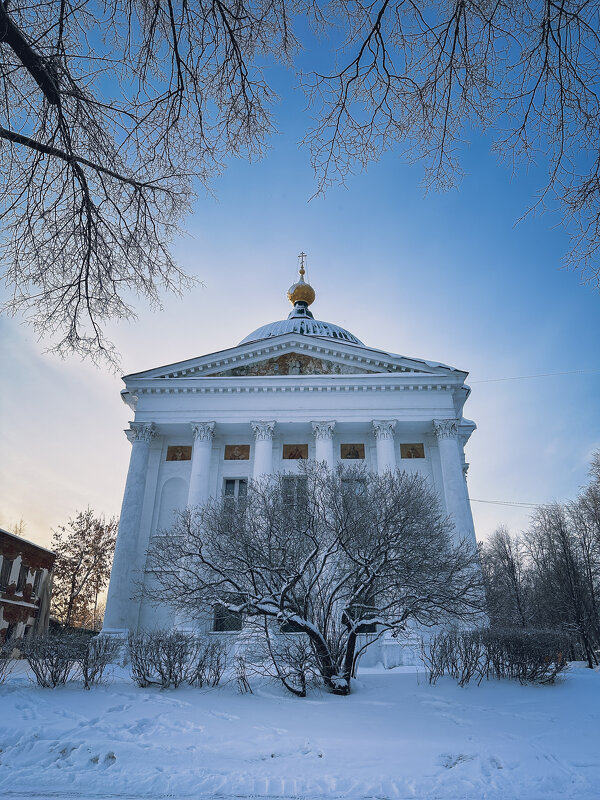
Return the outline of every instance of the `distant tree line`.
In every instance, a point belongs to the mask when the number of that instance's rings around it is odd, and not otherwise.
[[[598,665],[600,656],[600,449],[593,454],[589,482],[574,501],[539,506],[533,514],[529,527],[519,536],[512,535],[505,527],[499,527],[485,544],[479,546],[487,599],[487,609],[491,626],[500,628],[515,627],[526,629],[552,629],[564,631],[569,650],[568,659],[585,659],[590,667]]]

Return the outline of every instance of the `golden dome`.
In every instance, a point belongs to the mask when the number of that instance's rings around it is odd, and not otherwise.
[[[301,280],[290,287],[287,294],[289,301],[293,304],[299,301],[305,302],[308,306],[313,303],[316,295],[314,289],[308,284]]]
[[[297,302],[303,302],[309,305],[313,303],[316,297],[314,289],[309,284],[304,281],[304,276],[305,272],[304,263],[305,254],[301,252],[300,257],[301,261],[299,271],[300,276],[299,281],[290,287],[287,294],[289,300],[293,305]]]

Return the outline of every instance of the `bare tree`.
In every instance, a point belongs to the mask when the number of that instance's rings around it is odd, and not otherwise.
[[[465,541],[453,541],[452,525],[440,510],[437,499],[422,477],[399,472],[376,475],[357,468],[328,470],[321,465],[303,464],[299,475],[276,475],[251,483],[245,501],[215,500],[200,509],[188,509],[181,513],[173,529],[158,536],[149,554],[149,568],[154,572],[158,588],[152,590],[151,599],[159,604],[165,602],[193,617],[216,606],[252,618],[270,618],[285,630],[292,629],[308,638],[318,670],[327,689],[338,694],[348,694],[360,635],[365,630],[378,630],[369,640],[373,641],[386,630],[402,632],[410,620],[429,627],[447,619],[464,620],[475,618],[481,611],[481,581],[476,550]]]
[[[549,620],[553,627],[564,626],[570,629],[580,642],[586,659],[590,668],[599,661],[593,650],[600,644],[598,622],[595,613],[592,586],[589,581],[576,532],[573,528],[566,508],[557,503],[537,509],[533,517],[532,524],[526,535],[526,544],[531,561],[540,612]]]
[[[2,179],[0,201],[5,228],[3,259],[12,296],[6,308],[27,313],[39,333],[53,337],[57,351],[114,357],[102,329],[108,319],[133,315],[129,296],[134,292],[157,304],[161,288],[182,291],[190,282],[174,262],[168,245],[191,201],[196,180],[206,184],[231,156],[259,157],[275,129],[271,108],[277,97],[264,68],[279,62],[296,70],[314,119],[305,137],[319,192],[378,159],[383,152],[399,146],[407,158],[425,162],[425,184],[447,189],[460,177],[460,151],[472,128],[494,132],[496,150],[513,165],[541,161],[548,174],[532,207],[560,206],[574,238],[567,264],[580,268],[584,281],[599,286],[598,249],[600,245],[600,105],[597,94],[599,26],[598,4],[576,0],[447,0],[379,0],[367,3],[266,0],[203,0],[194,4],[175,0],[117,0],[109,5],[95,0],[49,0],[43,3],[3,0],[0,5]],[[320,70],[297,67],[304,42],[309,45]]]
[[[512,537],[506,529],[500,528],[480,548],[488,611],[491,623],[499,628],[522,627],[532,630],[554,630],[566,637],[572,659],[585,658],[591,668],[599,662],[600,646],[600,451],[593,453],[589,482],[574,501],[561,504],[557,503],[538,507],[532,516],[529,527],[521,537]]]
[[[485,544],[480,547],[480,554],[485,586],[488,612],[491,624],[497,627],[506,627],[513,626],[526,627],[528,614],[527,581],[527,572],[524,552],[521,540],[512,537],[506,527],[500,526]]]
[[[275,95],[263,78],[258,62],[266,55],[285,61],[294,46],[283,1],[245,5],[241,3],[122,0],[107,4],[93,0],[49,0],[43,3],[3,0],[0,4],[1,85],[0,138],[4,146],[0,207],[5,227],[3,259],[12,296],[6,308],[27,312],[37,331],[54,337],[57,351],[115,358],[102,330],[107,319],[133,316],[128,297],[133,291],[156,303],[160,287],[180,292],[191,284],[172,259],[168,246],[183,213],[188,209],[194,178],[205,182],[223,167],[226,156],[259,156],[272,126],[268,109]]]
[[[53,534],[52,547],[57,553],[53,575],[52,611],[63,624],[98,629],[98,602],[100,593],[108,585],[115,545],[118,522],[116,518],[105,519],[104,516],[96,516],[93,510],[89,508],[69,520],[68,526],[60,526]]]

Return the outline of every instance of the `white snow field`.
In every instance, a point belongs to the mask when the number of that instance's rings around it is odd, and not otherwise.
[[[403,668],[363,670],[349,698],[317,693],[305,699],[295,698],[273,684],[253,681],[254,694],[240,695],[233,683],[216,689],[137,689],[122,673],[109,684],[86,692],[77,683],[53,690],[36,688],[24,674],[12,676],[0,690],[0,798],[206,798],[211,797],[378,798],[428,800],[550,800],[554,798],[600,799],[600,674],[575,665],[557,686],[524,687],[508,682],[492,682],[460,688],[449,678],[429,687],[424,674]]]

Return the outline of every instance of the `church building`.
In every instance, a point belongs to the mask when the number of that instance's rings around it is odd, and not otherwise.
[[[132,446],[103,630],[114,634],[175,624],[173,613],[135,598],[137,581],[152,579],[145,571],[146,552],[154,534],[171,526],[176,509],[203,504],[211,497],[244,495],[250,479],[275,471],[294,473],[301,459],[365,464],[368,470],[400,469],[425,475],[456,524],[457,535],[475,538],[466,480],[465,445],[476,425],[463,417],[463,407],[469,395],[466,372],[438,363],[391,353],[366,345],[339,325],[315,319],[309,307],[315,299],[314,289],[306,281],[302,254],[299,280],[287,292],[292,308],[287,319],[266,324],[249,334],[236,346],[181,362],[125,376],[122,397],[135,416],[126,434]],[[217,613],[207,618],[208,630],[224,631]],[[390,662],[389,652],[370,657]],[[401,664],[401,655],[391,658]]]

